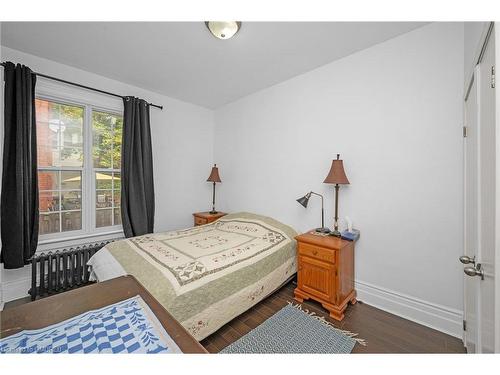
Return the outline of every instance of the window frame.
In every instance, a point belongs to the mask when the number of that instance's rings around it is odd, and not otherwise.
[[[76,241],[86,238],[92,240],[92,237],[100,238],[104,236],[115,237],[117,233],[123,235],[123,229],[121,224],[96,228],[96,186],[95,171],[100,168],[94,169],[92,152],[93,142],[93,135],[92,112],[97,111],[104,112],[123,117],[123,105],[121,101],[99,94],[88,93],[84,90],[40,80],[42,82],[37,82],[36,99],[50,101],[73,106],[78,106],[84,108],[83,119],[83,167],[67,167],[63,170],[81,170],[82,176],[82,214],[82,228],[78,230],[45,234],[40,234],[38,244],[42,245],[59,242]],[[57,167],[41,167],[36,170],[62,170]],[[122,171],[114,169],[108,169],[107,171]]]

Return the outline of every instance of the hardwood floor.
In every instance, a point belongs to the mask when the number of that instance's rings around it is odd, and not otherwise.
[[[304,301],[301,307],[322,316],[339,328],[357,333],[359,337],[366,340],[367,346],[356,345],[352,353],[465,353],[462,341],[454,337],[383,311],[360,302],[347,308],[343,321],[338,322],[328,317],[328,313],[320,304],[313,301]],[[200,342],[210,353],[216,353],[261,324],[289,302],[297,303],[293,300],[294,283],[290,282],[279,290],[249,310],[225,325],[212,335]],[[30,302],[30,298],[26,298],[6,303],[5,309],[24,303]]]
[[[352,353],[466,353],[461,340],[438,331],[410,321],[360,302],[347,308],[345,317],[340,323],[328,317],[328,313],[320,304],[313,301],[304,301],[301,307],[322,316],[339,328],[357,333],[359,337],[366,340],[367,346],[356,345]],[[202,345],[211,353],[218,352],[262,323],[283,307],[290,301],[296,303],[293,299],[294,283],[289,283],[269,297],[224,326],[212,335],[201,341]]]

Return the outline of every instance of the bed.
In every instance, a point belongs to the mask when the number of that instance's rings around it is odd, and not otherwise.
[[[250,308],[280,287],[296,273],[296,245],[294,237],[298,234],[292,228],[268,217],[247,213],[236,213],[227,215],[212,223],[182,230],[144,235],[114,242],[107,245],[93,256],[88,263],[91,269],[91,276],[99,282],[128,274],[134,276],[197,340],[201,340],[209,335],[237,316]]]

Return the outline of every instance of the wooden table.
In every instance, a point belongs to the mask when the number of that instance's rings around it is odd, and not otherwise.
[[[0,337],[6,337],[24,330],[39,329],[71,318],[88,311],[104,307],[138,295],[145,301],[168,333],[184,353],[207,353],[203,346],[177,321],[171,315],[133,276],[124,276],[83,287],[4,310],[0,314]]]
[[[298,266],[297,287],[294,292],[294,299],[300,303],[311,298],[321,303],[324,308],[328,310],[332,318],[341,321],[344,317],[344,312],[347,307],[348,303],[356,304],[356,292],[354,288],[354,243],[329,235],[319,235],[313,230],[296,237],[298,250],[297,254]]]
[[[212,214],[209,212],[195,212],[197,213],[193,213],[194,221],[194,226],[197,226],[207,224],[219,219],[220,218],[226,215],[227,215],[227,213],[221,212],[217,212],[216,214]]]

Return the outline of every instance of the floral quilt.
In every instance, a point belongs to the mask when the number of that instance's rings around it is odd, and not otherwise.
[[[123,273],[134,275],[172,315],[186,327],[199,341],[271,293],[296,272],[295,249],[295,237],[297,233],[291,228],[268,217],[246,213],[228,215],[210,224],[182,230],[145,235],[111,243],[95,255],[88,263],[97,270],[106,257],[110,254],[123,270]],[[98,280],[103,281],[97,273]]]

